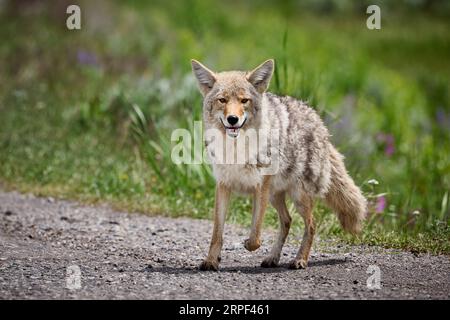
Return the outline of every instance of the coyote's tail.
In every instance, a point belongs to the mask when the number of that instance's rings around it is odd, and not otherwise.
[[[345,168],[342,155],[330,144],[331,177],[330,186],[325,196],[325,200],[329,207],[335,211],[342,227],[346,231],[355,234],[360,232],[362,228],[362,223],[365,218],[367,209],[367,201],[361,192],[347,172]]]

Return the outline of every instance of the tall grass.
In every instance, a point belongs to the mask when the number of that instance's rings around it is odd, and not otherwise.
[[[209,165],[175,165],[171,159],[173,129],[184,128],[193,132],[194,121],[201,120],[201,98],[190,72],[189,59],[200,59],[213,69],[252,68],[270,56],[276,59],[276,69],[270,90],[283,95],[291,95],[306,101],[319,112],[332,133],[332,141],[346,157],[347,167],[370,201],[371,208],[365,233],[359,238],[344,238],[335,219],[321,204],[315,206],[319,229],[322,235],[337,235],[350,241],[379,244],[439,252],[449,252],[450,120],[448,85],[449,62],[441,58],[449,55],[448,20],[414,14],[406,28],[401,13],[387,21],[387,27],[380,32],[366,30],[364,12],[346,11],[345,20],[341,14],[313,15],[268,3],[257,8],[247,4],[215,3],[199,0],[177,4],[159,1],[149,4],[142,2],[109,3],[108,8],[114,18],[99,11],[96,15],[96,28],[91,28],[93,21],[85,21],[85,29],[79,32],[69,32],[61,27],[61,18],[56,18],[37,5],[39,14],[24,13],[15,17],[2,12],[0,55],[0,181],[15,188],[91,201],[107,201],[129,209],[164,214],[209,218],[213,206],[214,182]],[[233,204],[229,220],[249,225],[250,200],[239,197]],[[276,226],[276,214],[270,209],[265,225]],[[88,11],[91,4],[86,1],[81,4]],[[296,222],[296,232],[302,223]]]

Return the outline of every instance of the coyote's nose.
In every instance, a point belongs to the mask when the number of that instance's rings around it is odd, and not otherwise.
[[[238,117],[234,115],[231,115],[227,117],[227,120],[229,124],[233,126],[234,125],[239,121],[239,118]]]

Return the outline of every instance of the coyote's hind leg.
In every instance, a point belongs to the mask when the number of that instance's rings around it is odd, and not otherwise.
[[[305,226],[304,233],[300,248],[295,258],[290,263],[289,267],[293,269],[306,268],[308,263],[309,256],[315,233],[315,225],[313,215],[313,207],[314,203],[313,198],[309,195],[303,192],[299,194],[293,194],[292,199],[294,203],[297,210],[303,218]]]
[[[291,218],[287,209],[285,201],[285,192],[281,192],[273,195],[270,198],[270,202],[276,210],[278,214],[279,220],[279,232],[276,240],[274,243],[269,256],[264,259],[261,266],[267,268],[274,267],[278,266],[282,249],[288,235],[291,223]]]

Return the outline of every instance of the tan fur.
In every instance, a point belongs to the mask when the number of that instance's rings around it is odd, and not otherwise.
[[[292,220],[288,210],[286,206],[285,199],[285,192],[281,192],[271,196],[270,201],[272,205],[276,210],[278,214],[280,223],[278,236],[276,240],[268,257],[262,261],[262,267],[274,267],[278,266],[281,254],[282,248],[285,242],[288,235]]]
[[[246,240],[244,245],[247,250],[253,251],[259,248],[261,244],[260,235],[263,219],[265,214],[269,196],[271,176],[264,176],[263,179],[262,185],[258,185],[255,189],[254,193],[253,208],[252,221],[250,237]]]
[[[297,210],[302,217],[305,225],[304,233],[301,245],[296,257],[290,264],[290,268],[296,269],[301,268],[306,268],[308,262],[309,256],[315,233],[315,225],[313,215],[313,198],[305,193],[301,193],[300,195],[292,195]]]
[[[334,147],[330,145],[331,172],[331,181],[328,192],[325,197],[326,204],[335,211],[343,229],[353,234],[358,234],[361,230],[367,208],[367,203],[361,192],[348,174],[343,163],[343,157],[338,153]]]
[[[225,118],[229,116],[230,115],[235,115],[241,117],[242,117],[244,113],[244,109],[243,104],[238,101],[238,99],[233,99],[233,100],[227,103],[225,107],[224,114],[224,116]]]
[[[220,183],[218,183],[216,187],[216,191],[214,217],[214,225],[211,243],[209,252],[208,256],[205,261],[204,260],[199,269],[204,270],[218,270],[220,255],[223,243],[223,236],[224,226],[231,190],[230,192],[230,188]]]
[[[261,131],[270,136],[278,136],[279,141],[274,152],[278,155],[278,170],[270,175],[263,173],[264,164],[251,162],[229,164],[212,161],[213,170],[218,186],[216,197],[215,223],[209,256],[201,266],[202,270],[217,270],[220,253],[225,213],[230,191],[253,194],[252,226],[249,239],[243,244],[250,252],[261,246],[260,235],[268,198],[277,211],[280,223],[279,233],[269,255],[262,263],[262,267],[275,267],[279,262],[282,248],[289,232],[291,218],[285,204],[286,193],[292,199],[305,224],[303,239],[295,259],[289,265],[293,268],[306,268],[315,233],[315,225],[313,215],[314,199],[318,198],[323,199],[336,213],[343,229],[351,233],[356,233],[361,230],[366,211],[366,200],[345,169],[343,157],[333,146],[329,140],[329,133],[317,113],[303,102],[288,96],[282,97],[266,92],[273,72],[274,60],[268,60],[250,72],[234,71],[215,73],[193,59],[192,66],[203,96],[203,118],[205,130],[212,129],[218,130],[226,139],[235,139],[235,146],[246,140],[246,135],[252,128]],[[239,117],[239,122],[231,127],[227,124],[227,117],[230,113]],[[215,142],[207,141],[208,154],[213,154],[220,145]],[[225,147],[226,155],[242,154],[241,150]],[[251,153],[248,159],[260,159],[258,154]],[[264,151],[268,151],[269,146],[264,144]],[[244,104],[241,99],[249,99]],[[237,135],[233,130],[238,127]]]

